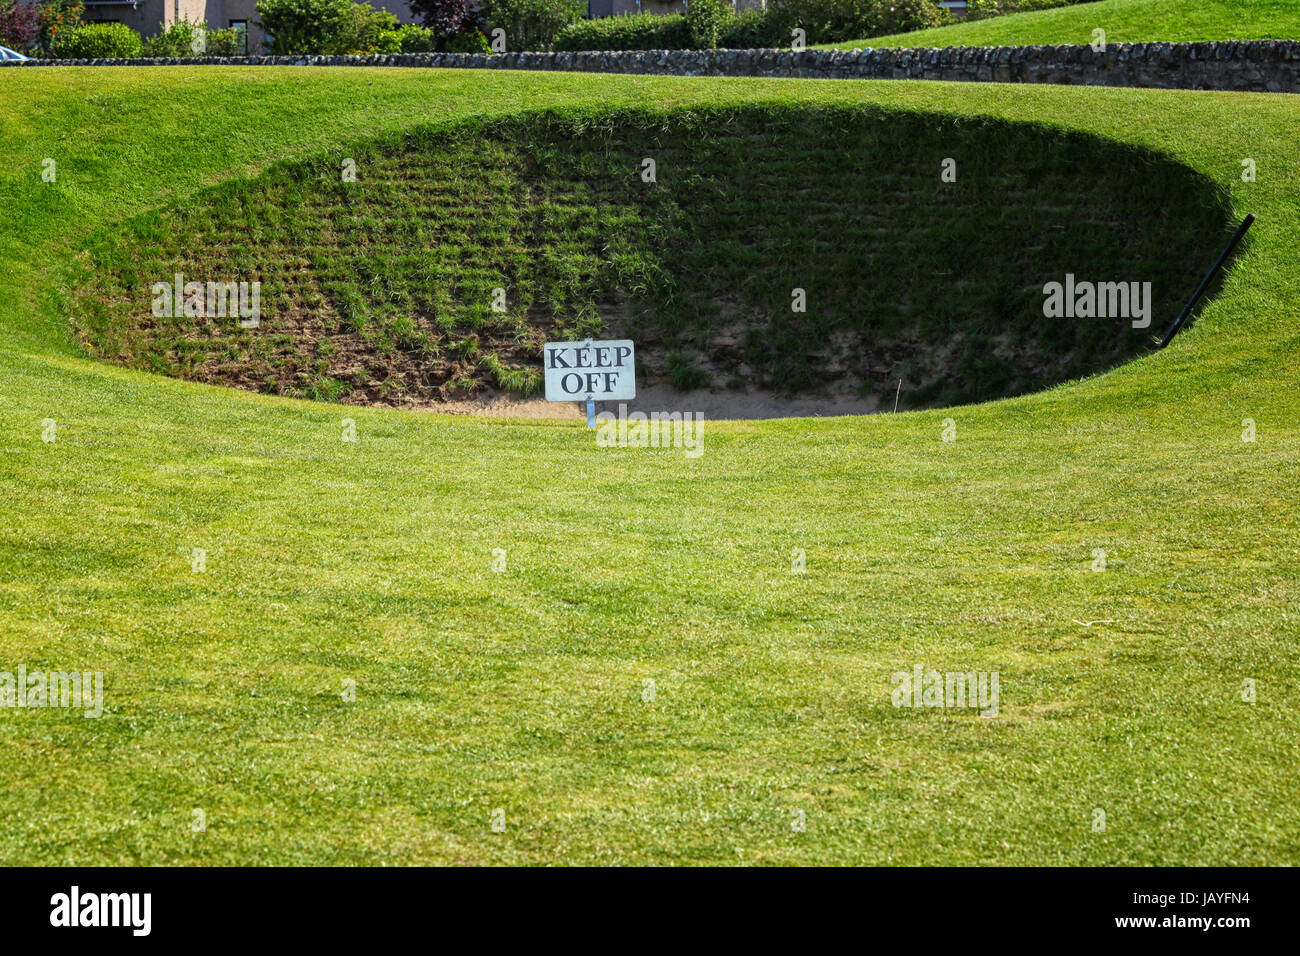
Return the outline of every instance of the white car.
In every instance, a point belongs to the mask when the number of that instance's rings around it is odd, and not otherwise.
[[[12,49],[0,46],[0,60],[10,60],[23,61],[32,59]]]

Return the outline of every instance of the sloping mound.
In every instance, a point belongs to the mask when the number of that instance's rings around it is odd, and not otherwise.
[[[925,865],[1248,866],[1300,864],[1300,708],[1296,707],[1299,535],[1300,170],[1294,156],[1300,97],[1083,87],[700,78],[497,71],[173,66],[10,70],[0,102],[0,190],[13,199],[0,223],[1,670],[104,673],[103,717],[68,708],[6,709],[0,724],[0,860],[39,865]],[[1063,389],[965,409],[835,420],[705,424],[704,450],[600,447],[583,425],[493,422],[273,399],[85,361],[53,333],[68,313],[66,260],[89,232],[284,157],[324,153],[332,176],[356,137],[552,102],[574,110],[779,102],[796,106],[877,104],[1061,125],[1167,152],[1222,184],[1258,222],[1207,312],[1166,351]],[[894,705],[894,673],[1000,673],[999,715]],[[914,156],[908,145],[855,182],[854,203]],[[959,189],[980,161],[950,129],[935,141],[959,160]],[[1184,208],[1157,184],[1133,209]],[[1059,177],[1086,188],[1098,172],[1087,157]],[[1258,161],[1258,182],[1240,180],[1242,156]],[[58,159],[58,182],[41,181],[43,158]],[[204,808],[207,832],[192,832],[192,809]],[[504,834],[488,825],[497,807],[508,816]],[[141,259],[162,239],[131,240]],[[1017,156],[982,168],[1016,171]]]
[[[1300,10],[1293,0],[1198,0],[1193,4],[1182,0],[1089,0],[1049,9],[960,22],[949,26],[835,44],[837,48],[874,47],[923,47],[1081,44],[1092,43],[1094,29],[1105,29],[1108,43],[1175,42],[1281,39],[1300,39]]]
[[[351,152],[278,167],[257,180],[224,183],[183,206],[157,211],[95,237],[76,312],[80,339],[99,357],[166,374],[282,394],[368,404],[428,403],[489,387],[527,394],[539,387],[541,342],[613,332],[639,341],[642,381],[891,397],[902,378],[904,405],[939,405],[1009,396],[1107,368],[1148,349],[1154,329],[1135,329],[1130,315],[1045,316],[1044,284],[1065,281],[1151,283],[1142,309],[1156,328],[1169,319],[1220,244],[1230,212],[1213,183],[1170,159],[1098,138],[1045,127],[860,108],[755,107],[672,112],[623,111],[598,117],[541,115],[377,141]],[[259,322],[187,307],[188,283],[260,283]]]

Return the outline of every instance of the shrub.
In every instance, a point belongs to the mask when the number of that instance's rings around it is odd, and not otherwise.
[[[400,51],[401,40],[395,15],[388,11],[372,7],[364,3],[350,3],[347,11],[340,16],[335,34],[320,51],[327,54],[350,54],[395,53]]]
[[[455,34],[445,39],[442,45],[447,52],[462,53],[492,53],[491,46],[486,36],[476,28],[471,28]]]
[[[420,17],[424,25],[436,38],[447,38],[478,25],[478,12],[469,0],[408,0],[408,5],[412,13]],[[404,50],[402,52],[429,52],[425,50]]]
[[[143,45],[139,34],[121,23],[106,24],[89,24],[62,31],[58,34],[55,50],[57,57],[64,59],[129,58],[142,56]]]
[[[486,37],[473,25],[447,36],[441,36],[432,28],[422,27],[414,25],[407,25],[398,29],[401,53],[420,53],[440,51],[464,53],[491,53],[490,45]]]
[[[1003,12],[1000,7],[999,0],[967,0],[965,15],[967,20],[979,20],[999,15]]]
[[[878,0],[874,5],[878,11],[873,33],[865,36],[882,36],[925,29],[944,25],[952,20],[948,13],[938,7],[934,0]],[[854,37],[845,37],[841,39],[854,39]]]
[[[168,28],[143,42],[144,55],[152,57],[171,57],[178,58],[207,56],[222,57],[242,56],[246,54],[244,33],[231,28],[213,30],[208,28],[201,22],[193,22],[186,19],[174,23]]]
[[[256,7],[260,20],[258,25],[272,37],[271,50],[276,55],[306,55],[323,53],[345,33],[352,18],[352,0],[257,0]]]
[[[1028,11],[1048,9],[1064,6],[1090,2],[1096,2],[1096,0],[1004,0],[1003,6],[1017,11]]]
[[[258,0],[257,9],[261,19],[260,24],[271,37],[270,46],[272,53],[280,55],[321,55],[392,53],[401,52],[402,36],[394,14],[363,3],[354,3],[349,0]]]
[[[984,19],[1009,13],[1037,11],[1088,2],[1094,2],[1094,0],[968,0],[967,19]]]
[[[643,13],[639,14],[578,21],[562,29],[555,38],[553,48],[558,51],[605,51],[628,50],[689,49],[690,36],[684,17],[679,14],[661,15]]]
[[[370,47],[362,52],[377,53],[400,53],[400,36],[396,30],[384,30],[375,36]]]
[[[208,30],[206,36],[206,56],[228,57],[243,56],[248,52],[246,48],[246,34],[241,31],[230,28],[214,30]]]
[[[401,53],[421,53],[432,52],[437,49],[437,38],[432,29],[409,23],[398,28],[399,46]]]
[[[206,55],[207,43],[207,34],[204,24],[184,19],[173,23],[169,28],[143,41],[143,54],[152,57],[186,57]]]
[[[950,19],[932,0],[785,0],[783,11],[792,26],[804,28],[808,44],[838,42],[913,31],[941,25]],[[789,32],[781,45],[788,45]]]
[[[725,0],[691,0],[686,16],[645,14],[580,21],[563,29],[555,38],[554,49],[571,51],[723,48],[789,48],[794,27],[803,28],[808,44],[837,42],[939,26],[950,18],[931,0],[786,0],[782,6],[772,2],[764,11],[752,10],[733,15]]]
[[[488,29],[501,28],[505,30],[507,50],[542,50],[550,47],[559,31],[577,21],[586,7],[582,0],[482,0],[481,13]]]
[[[734,16],[729,8],[723,5],[722,0],[690,0],[685,17],[692,47],[699,49],[717,49],[719,34],[724,25]]]
[[[770,7],[764,11],[753,9],[744,11],[732,17],[723,24],[718,42],[721,47],[729,49],[749,49],[789,47],[792,40],[793,17],[786,11],[776,7]]]
[[[32,44],[39,37],[41,26],[41,9],[34,0],[0,0],[0,44],[15,49],[22,49]]]
[[[63,33],[81,25],[81,17],[84,11],[84,5],[78,0],[47,0],[40,6],[39,17],[40,24],[38,35],[39,45],[45,50],[53,53],[59,38]]]

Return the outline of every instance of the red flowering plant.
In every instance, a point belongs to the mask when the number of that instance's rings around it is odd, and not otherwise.
[[[39,44],[48,54],[55,51],[60,34],[81,24],[81,18],[84,12],[84,4],[78,0],[47,0],[42,5],[40,11]]]

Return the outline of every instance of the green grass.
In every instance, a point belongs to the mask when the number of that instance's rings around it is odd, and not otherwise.
[[[42,68],[1,74],[0,188],[9,214],[0,228],[0,668],[97,669],[106,673],[105,715],[98,721],[59,711],[0,710],[0,859],[7,863],[1298,863],[1297,491],[1300,177],[1292,152],[1300,107],[1294,97],[1111,89],[401,71],[174,68],[151,70]],[[1235,212],[1260,215],[1250,243],[1197,323],[1168,350],[1052,391],[986,405],[854,419],[705,424],[705,452],[600,448],[579,424],[470,420],[294,401],[163,378],[82,358],[68,333],[69,267],[94,232],[287,159],[307,159],[417,128],[552,108],[701,110],[762,105],[811,109],[875,107],[1066,129],[1165,154],[1229,191]],[[893,709],[891,674],[915,665],[1001,673],[1001,716]],[[39,181],[42,158],[58,159],[58,183]],[[1259,163],[1258,182],[1240,181],[1243,155]],[[191,548],[207,550],[206,572],[191,571]],[[206,810],[208,831],[190,832],[193,808]],[[806,552],[807,574],[790,573],[794,548]],[[1241,442],[1243,418],[1256,421],[1258,441]],[[1106,832],[1091,831],[1093,808],[1107,810]],[[1096,548],[1109,552],[1106,572],[1090,570]],[[55,443],[40,440],[45,418],[58,422]],[[1257,681],[1257,703],[1239,697],[1245,679]],[[505,833],[490,828],[495,808],[506,810]]]
[[[1300,7],[1292,0],[1101,0],[1039,11],[1020,13],[958,23],[949,26],[829,45],[841,49],[861,48],[1087,44],[1093,41],[1093,29],[1105,29],[1108,43],[1171,42],[1226,40],[1300,39]]]

